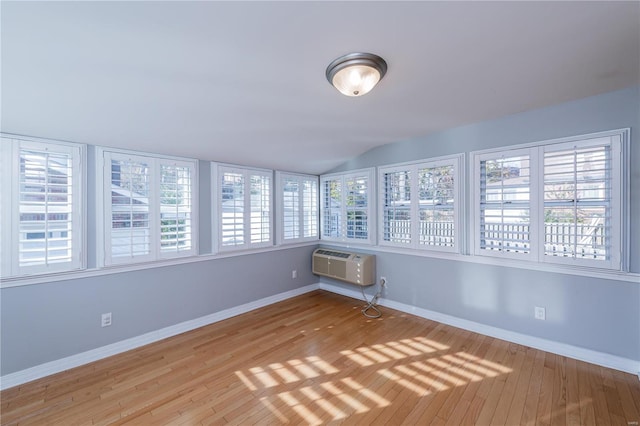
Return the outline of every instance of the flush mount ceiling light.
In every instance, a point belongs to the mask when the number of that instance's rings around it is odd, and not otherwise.
[[[387,65],[384,59],[374,54],[368,53],[351,53],[340,57],[331,62],[326,70],[326,76],[329,82],[338,90],[346,96],[361,96],[372,90],[385,74],[387,70]]]

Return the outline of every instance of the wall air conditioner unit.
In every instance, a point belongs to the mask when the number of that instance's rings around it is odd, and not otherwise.
[[[375,255],[370,255],[334,250],[320,248],[313,251],[312,262],[312,270],[314,274],[320,275],[362,286],[372,285],[376,282],[375,273],[376,275]]]

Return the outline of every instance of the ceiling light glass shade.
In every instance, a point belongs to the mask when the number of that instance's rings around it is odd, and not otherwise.
[[[351,53],[335,60],[327,67],[326,74],[328,81],[342,93],[347,96],[361,96],[372,90],[385,74],[387,69],[387,64],[382,58],[376,55],[368,53]]]

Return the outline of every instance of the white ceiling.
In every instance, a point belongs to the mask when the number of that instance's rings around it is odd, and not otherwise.
[[[1,2],[2,70],[2,131],[6,132],[284,170],[320,174],[376,146],[423,136],[436,131],[640,84],[640,2],[130,2]],[[389,72],[374,91],[358,99],[339,94],[325,79],[325,67],[338,56],[355,51],[373,52],[387,59]]]

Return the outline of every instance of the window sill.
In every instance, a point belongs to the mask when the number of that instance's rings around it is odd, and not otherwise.
[[[377,245],[371,245],[361,248],[369,252],[377,252],[406,255],[479,264],[490,265],[530,270],[596,278],[617,281],[630,282],[640,284],[640,273],[617,271],[612,271],[595,268],[583,267],[568,265],[532,262],[503,258],[487,256],[465,255],[464,254],[422,250],[408,249]],[[350,248],[354,246],[332,241],[320,241],[321,244],[346,248]]]
[[[292,249],[302,247],[319,245],[319,240],[304,243],[276,245],[257,249],[230,251],[221,252],[214,254],[206,254],[141,263],[120,265],[105,267],[61,272],[55,273],[6,278],[0,279],[0,288],[7,288],[77,279],[134,271],[150,269],[221,259],[240,256]]]

